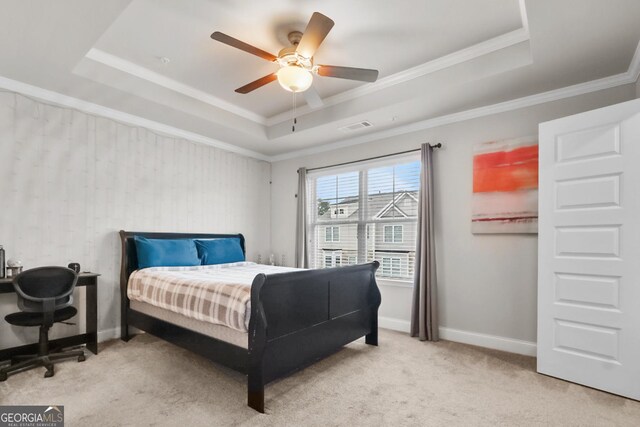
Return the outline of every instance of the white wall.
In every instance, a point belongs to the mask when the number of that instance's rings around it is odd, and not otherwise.
[[[470,222],[472,182],[472,147],[475,143],[537,134],[538,123],[576,113],[632,99],[635,95],[634,84],[541,105],[454,124],[305,157],[272,163],[272,220],[273,250],[278,254],[284,253],[289,261],[294,259],[295,195],[297,188],[297,168],[321,166],[417,148],[424,142],[443,142],[444,148],[435,153],[437,267],[438,271],[440,322],[444,328],[443,335],[480,344],[501,341],[495,337],[532,342],[536,340],[537,256],[537,235],[473,235],[470,231]],[[382,325],[399,328],[408,328],[412,288],[393,286],[380,281],[383,301],[380,313]],[[470,333],[484,334],[479,336]]]
[[[540,122],[632,99],[640,88],[638,83],[573,98],[315,155],[279,162],[272,165],[195,143],[164,136],[72,110],[47,105],[10,93],[0,92],[0,241],[10,258],[21,258],[27,267],[48,264],[65,265],[71,261],[80,262],[84,270],[101,272],[99,295],[99,326],[102,339],[115,335],[119,319],[119,230],[242,232],[246,235],[249,260],[272,252],[293,262],[297,167],[314,167],[415,148],[424,141],[443,142],[446,146],[436,154],[438,249],[441,322],[448,336],[466,340],[472,333],[488,335],[526,341],[536,341],[536,237],[520,235],[492,236],[471,235],[469,222],[470,210],[472,145],[477,142],[535,134]],[[385,325],[402,329],[408,325],[412,288],[382,283],[383,304],[380,314]],[[0,348],[37,340],[35,329],[0,327]],[[14,295],[0,295],[0,317],[16,309]],[[68,335],[84,325],[75,326],[56,325],[51,336]]]
[[[99,272],[99,322],[100,338],[114,337],[119,321],[119,284],[120,252],[118,230],[159,231],[242,232],[246,237],[248,259],[255,259],[259,252],[264,256],[269,252],[270,240],[270,164],[203,145],[158,135],[144,129],[131,127],[76,111],[42,104],[12,93],[0,92],[0,244],[4,246],[8,258],[20,258],[27,268],[42,265],[66,265],[72,261],[79,262],[84,270]],[[37,341],[37,328],[10,327],[6,324],[0,327],[0,348]],[[17,310],[13,293],[0,295],[0,317]],[[56,325],[52,330],[53,337],[69,334],[81,326]]]
[[[640,77],[636,82],[636,98],[640,98]]]

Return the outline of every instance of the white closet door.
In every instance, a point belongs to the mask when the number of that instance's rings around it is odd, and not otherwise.
[[[540,144],[538,322],[538,372],[635,399],[640,399],[640,99],[540,124]]]

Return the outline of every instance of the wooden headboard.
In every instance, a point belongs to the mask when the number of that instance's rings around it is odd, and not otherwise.
[[[246,256],[244,235],[240,234],[217,234],[195,233],[173,233],[151,232],[134,232],[121,230],[120,234],[122,246],[122,254],[121,275],[126,275],[127,282],[130,274],[138,268],[138,262],[136,248],[134,240],[136,236],[152,239],[204,239],[227,238],[239,238],[243,252]]]

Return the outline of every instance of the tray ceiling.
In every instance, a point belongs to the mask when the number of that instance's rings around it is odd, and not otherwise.
[[[191,0],[183,3],[172,0],[68,0],[64,2],[31,2],[8,0],[4,7],[12,12],[0,15],[0,86],[41,94],[43,99],[58,101],[69,95],[65,105],[91,104],[90,111],[114,111],[116,117],[136,117],[157,123],[156,129],[179,129],[185,137],[262,157],[287,155],[300,150],[316,150],[350,140],[362,142],[425,122],[437,123],[439,117],[583,83],[595,88],[629,83],[637,71],[632,60],[640,37],[640,1],[619,0],[614,3],[595,0],[405,0],[398,2],[367,0],[309,2],[300,0],[245,1],[221,0]],[[234,93],[234,89],[273,71],[277,66],[209,39],[216,29],[275,54],[285,45],[287,32],[303,29],[314,10],[333,18],[335,26],[316,54],[316,62],[380,69],[380,79],[371,84],[316,77],[313,84],[323,103],[312,109],[299,94],[296,132],[291,132],[292,95],[273,83],[245,96]],[[339,128],[366,119],[374,126],[347,135]]]
[[[221,31],[274,54],[284,47],[287,33],[294,30],[302,31],[313,12],[318,8],[337,23],[314,57],[320,63],[379,69],[382,78],[399,72],[517,29],[522,26],[518,0],[405,0],[398,2],[359,0],[326,0],[321,3],[289,0],[263,1],[265,0],[227,1],[192,0],[186,3],[172,0],[135,0],[115,21],[96,43],[94,48],[155,72],[264,117],[268,117],[291,109],[292,97],[275,83],[247,95],[236,94],[234,89],[276,70],[276,65],[211,40],[209,36],[214,31]],[[345,80],[315,77],[314,86],[323,99],[364,84]],[[160,57],[170,58],[170,63],[162,64]]]

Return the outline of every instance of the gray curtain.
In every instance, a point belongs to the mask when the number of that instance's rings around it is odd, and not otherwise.
[[[438,330],[437,290],[434,224],[434,209],[433,204],[434,198],[433,175],[433,148],[426,142],[421,147],[421,173],[418,214],[417,243],[415,262],[415,271],[413,301],[411,321],[411,337],[417,337],[423,341],[438,341],[439,337]]]
[[[295,267],[302,268],[309,268],[307,241],[307,226],[306,222],[307,218],[307,204],[306,189],[307,171],[305,167],[298,169],[297,211],[296,224],[295,266]]]

